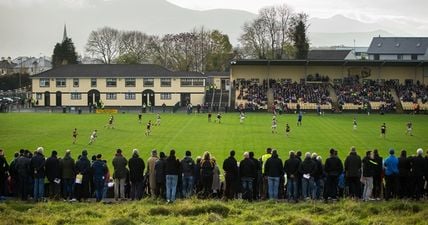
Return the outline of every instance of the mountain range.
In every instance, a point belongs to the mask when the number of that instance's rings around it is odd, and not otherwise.
[[[48,4],[35,3],[31,5],[21,6],[6,4],[0,6],[0,56],[37,55],[51,55],[55,43],[62,40],[62,29],[66,23],[68,35],[73,39],[79,54],[84,54],[84,47],[90,32],[104,26],[108,26],[122,30],[138,30],[150,34],[160,35],[168,33],[175,33],[189,31],[193,28],[203,26],[209,29],[217,29],[229,35],[232,44],[237,45],[244,23],[253,19],[258,15],[246,11],[223,9],[200,11],[183,8],[164,0],[92,0],[89,4],[81,7],[65,7],[56,3]],[[368,46],[373,36],[408,35],[396,26],[385,26],[375,23],[366,23],[340,15],[336,15],[329,18],[310,18],[309,35],[311,46],[330,46],[334,45],[359,46]]]

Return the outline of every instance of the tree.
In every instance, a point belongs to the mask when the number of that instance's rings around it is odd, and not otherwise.
[[[55,45],[52,57],[52,66],[55,67],[62,65],[73,64],[77,64],[77,54],[75,50],[74,44],[71,39],[72,38],[65,38],[62,43],[58,43]]]
[[[307,20],[308,16],[303,13],[299,13],[301,14],[298,14],[292,18],[292,22],[293,26],[291,27],[290,32],[292,36],[293,44],[295,48],[295,58],[298,59],[307,59],[307,57],[309,49],[309,42],[306,34],[307,30]]]
[[[153,51],[152,46],[152,41],[153,37],[141,32],[137,31],[125,31],[120,33],[120,38],[119,36],[120,44],[119,55],[117,59],[117,63],[124,63],[131,62],[134,64],[139,64],[143,63],[148,62],[151,56]]]
[[[99,57],[106,64],[111,64],[118,55],[120,51],[120,33],[118,30],[108,27],[104,27],[94,31],[92,31],[89,36],[88,41],[86,45],[86,51],[96,57]]]
[[[292,15],[292,10],[286,5],[280,5],[263,8],[261,9],[257,18],[252,21],[245,23],[243,27],[243,33],[239,40],[243,47],[242,50],[247,57],[263,59],[281,59],[286,57],[285,47],[290,43],[291,39],[289,34],[290,18]]]

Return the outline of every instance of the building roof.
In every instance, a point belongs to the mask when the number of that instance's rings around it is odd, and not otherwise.
[[[345,50],[310,50],[308,53],[308,60],[344,60],[348,55],[351,51],[352,50],[347,49]]]
[[[231,66],[236,66],[240,65],[249,66],[306,66],[304,65],[311,66],[413,66],[411,67],[420,66],[428,66],[428,61],[420,60],[384,60],[386,61],[380,60],[261,60],[258,59],[254,60],[237,60],[231,61]]]
[[[208,77],[230,77],[230,72],[221,72],[215,71],[211,71],[204,74]]]
[[[424,55],[428,48],[428,37],[376,37],[373,38],[368,50],[368,54],[411,54]]]
[[[168,69],[159,65],[151,64],[137,64],[133,65],[125,64],[75,64],[73,65],[67,65],[54,68],[32,76],[33,77],[64,77],[62,78],[71,77],[187,77],[198,78],[196,77],[204,78],[204,74],[197,72],[175,72]]]

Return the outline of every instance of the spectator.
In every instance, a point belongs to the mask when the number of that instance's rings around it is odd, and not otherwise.
[[[265,164],[267,161],[271,156],[272,149],[271,148],[267,148],[266,150],[266,154],[262,155],[261,160],[260,159],[262,166],[262,173],[263,175],[262,182],[261,199],[266,199],[268,186],[267,177],[264,170],[265,166]]]
[[[132,153],[132,157],[129,161],[129,178],[131,186],[131,200],[135,200],[135,199],[139,200],[143,197],[144,183],[144,175],[145,165],[144,160],[140,158],[138,149],[134,149]]]
[[[231,150],[228,158],[224,160],[223,165],[223,169],[225,173],[225,180],[226,184],[225,197],[228,199],[234,199],[237,192],[237,181],[239,177],[239,173],[236,159],[235,158],[235,151]]]
[[[348,157],[346,158],[345,163],[345,167],[346,183],[349,188],[349,193],[350,197],[355,198],[359,198],[361,194],[360,187],[361,168],[362,162],[360,157],[357,153],[355,147],[351,147],[351,151]]]
[[[212,160],[214,164],[213,175],[212,191],[213,193],[216,197],[220,197],[220,190],[221,186],[220,175],[220,170],[216,162],[216,160],[213,156],[212,159]]]
[[[399,173],[398,168],[398,160],[395,156],[394,153],[394,149],[390,149],[389,152],[390,156],[386,158],[384,162],[385,172],[385,178],[386,186],[385,195],[385,199],[388,200],[391,198],[395,198],[397,196],[398,182],[398,177]]]
[[[156,190],[156,182],[155,165],[156,163],[159,159],[157,155],[157,151],[158,150],[154,149],[151,151],[151,155],[147,162],[148,166],[147,169],[147,173],[149,177],[149,189],[152,196],[155,196]]]
[[[178,175],[180,171],[180,163],[178,159],[176,158],[175,154],[175,150],[171,149],[169,157],[166,160],[165,165],[166,185],[166,199],[168,203],[173,203],[176,199],[176,194],[178,179]]]
[[[203,156],[203,158],[200,163],[200,176],[203,192],[203,197],[207,198],[211,193],[212,189],[213,176],[213,172],[215,164],[214,163],[211,159],[211,157],[209,152],[205,152]]]
[[[127,159],[122,155],[122,151],[121,149],[117,149],[115,157],[114,157],[112,162],[114,170],[113,176],[114,182],[114,196],[116,201],[120,200],[118,199],[120,198],[121,200],[125,200],[125,184],[128,172],[127,167],[126,169],[127,163]]]
[[[265,173],[268,178],[268,189],[269,199],[272,200],[277,200],[278,198],[279,187],[280,179],[283,175],[283,164],[281,159],[279,158],[276,150],[272,150],[272,156],[269,158],[265,164]]]
[[[427,163],[423,157],[423,148],[418,148],[416,154],[417,152],[417,156],[412,158],[411,163],[411,169],[413,178],[415,183],[414,188],[414,197],[417,201],[418,200],[423,196],[424,182],[423,177],[428,169],[427,167]]]
[[[376,162],[375,167],[373,178],[373,196],[371,196],[377,200],[380,200],[381,196],[381,192],[383,185],[382,186],[383,166],[383,161],[382,157],[379,156],[377,148],[373,150],[374,156],[374,161]]]
[[[255,158],[254,157],[254,152],[249,152],[249,156],[250,158],[256,166],[257,174],[253,183],[253,199],[256,200],[260,198],[260,187],[262,179],[262,170],[260,161]],[[282,176],[281,178],[283,179]],[[281,185],[281,182],[280,183]]]
[[[293,200],[297,202],[298,200],[298,181],[299,177],[298,174],[298,170],[300,166],[300,160],[295,156],[295,152],[290,150],[289,155],[289,159],[285,161],[284,166],[284,170],[287,176],[287,191],[288,199],[289,201]]]
[[[90,175],[91,163],[87,157],[88,153],[87,150],[83,150],[82,153],[81,157],[77,160],[76,165],[76,175],[82,177],[78,184],[76,180],[76,197],[79,202],[83,200],[84,201],[90,197],[89,192],[89,187],[90,179],[91,173]]]
[[[373,177],[377,163],[374,159],[374,155],[371,151],[367,151],[366,153],[366,157],[363,159],[362,164],[362,176],[361,180],[364,185],[363,197],[363,201],[373,200],[372,196],[373,184]]]
[[[58,158],[57,157],[57,151],[53,150],[50,157],[46,160],[45,166],[46,172],[46,176],[49,182],[48,186],[49,188],[49,197],[53,199],[58,199],[60,192],[60,183],[61,179],[60,166],[60,162]]]
[[[324,170],[321,156],[318,156],[314,153],[313,152],[312,159],[314,160],[317,167],[316,172],[314,176],[314,180],[316,189],[315,195],[315,199],[320,199],[322,194],[323,192],[324,194]]]
[[[337,194],[338,178],[341,173],[342,173],[343,169],[343,165],[340,159],[338,158],[337,153],[334,149],[330,149],[330,157],[326,159],[325,166],[325,171],[327,175],[326,190],[327,194],[326,195],[327,199],[337,200]]]
[[[253,181],[257,174],[256,166],[253,162],[249,157],[249,153],[245,151],[244,155],[244,159],[240,161],[239,168],[239,173],[241,178],[242,194],[242,198],[246,200],[251,201],[253,197],[252,191],[253,185]]]
[[[71,151],[66,149],[66,153],[63,159],[60,160],[61,169],[61,173],[63,186],[63,196],[65,200],[75,201],[73,193],[74,193],[74,186],[76,174],[75,173],[75,162],[73,158],[71,156]]]
[[[102,201],[103,197],[103,192],[105,185],[105,179],[107,179],[107,176],[105,176],[108,171],[106,165],[102,160],[102,156],[103,155],[99,154],[96,157],[96,161],[94,161],[91,167],[93,173],[93,177],[96,197],[96,201],[98,202]]]
[[[44,189],[45,169],[45,158],[43,154],[43,150],[45,150],[41,147],[38,147],[35,154],[33,158],[31,158],[31,169],[33,173],[34,181],[34,192],[33,197],[36,202],[45,200],[44,199]]]
[[[20,155],[18,151],[14,154],[14,158],[10,164],[9,168],[10,182],[10,189],[12,196],[17,196],[18,192],[17,188],[18,186],[18,173],[16,168],[16,164],[17,160]]]
[[[310,198],[314,199],[315,198],[314,177],[313,177],[316,172],[317,167],[314,161],[312,160],[310,151],[305,154],[305,158],[299,167],[299,173],[302,174],[302,193],[303,197],[305,200],[309,200]]]
[[[30,151],[21,149],[20,151],[20,155],[16,161],[16,165],[15,165],[18,176],[18,185],[19,195],[21,198],[21,200],[27,200],[29,192],[29,191],[27,187],[28,181],[31,174],[31,161],[29,158],[29,152]]]
[[[3,200],[7,193],[7,186],[6,184],[9,173],[9,166],[6,159],[5,158],[3,149],[0,149],[0,200]]]
[[[411,163],[409,159],[408,157],[407,159],[407,154],[406,150],[402,150],[400,156],[398,160],[399,180],[399,187],[398,191],[400,199],[401,198],[411,198],[409,184],[411,180],[410,179]]]
[[[185,156],[182,161],[181,159],[182,179],[182,191],[183,197],[187,198],[191,196],[193,192],[193,188],[194,184],[193,182],[194,178],[195,162],[194,161],[191,157],[191,153],[190,150],[185,152]]]
[[[155,168],[156,184],[155,188],[156,186],[155,194],[157,198],[162,197],[160,198],[165,198],[165,180],[166,182],[165,171],[166,162],[165,157],[166,159],[165,153],[161,152],[160,153],[160,158],[155,163]]]

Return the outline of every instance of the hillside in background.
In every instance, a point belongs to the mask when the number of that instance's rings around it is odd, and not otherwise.
[[[2,35],[0,35],[0,56],[37,55],[51,55],[54,44],[62,39],[62,31],[64,23],[67,23],[68,33],[75,43],[79,54],[83,54],[85,44],[91,31],[104,26],[108,26],[123,30],[139,30],[147,33],[160,35],[168,33],[175,33],[189,31],[194,27],[204,26],[210,29],[218,29],[229,35],[231,42],[236,45],[244,23],[256,17],[255,14],[245,11],[222,9],[203,11],[191,10],[177,6],[165,0],[129,0],[111,1],[93,0],[89,5],[82,7],[67,7],[57,4],[50,4],[48,9],[47,4],[37,3],[30,5],[12,5],[2,4],[0,8],[0,21],[8,21],[1,24]],[[374,23],[365,23],[339,15],[327,19],[311,18],[309,33],[312,46],[341,45],[353,45],[355,40],[357,46],[367,46],[373,36],[407,35],[399,24],[389,23],[387,27]]]

